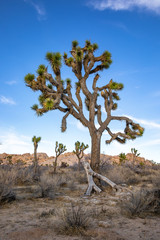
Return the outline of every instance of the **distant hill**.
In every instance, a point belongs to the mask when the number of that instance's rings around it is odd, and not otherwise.
[[[11,164],[23,163],[27,165],[31,165],[33,161],[34,157],[33,154],[28,153],[22,154],[12,154],[2,153],[4,154],[0,154],[0,161],[2,164],[6,164],[13,163]],[[62,162],[64,162],[70,165],[71,166],[77,163],[77,158],[75,154],[71,152],[67,152],[69,153],[65,153],[59,156],[58,161],[58,165],[61,165]],[[55,158],[54,156],[49,157],[46,153],[38,153],[39,165],[45,165],[47,164],[52,166]],[[101,162],[107,162],[119,164],[119,155],[113,156],[109,155],[101,154]],[[151,165],[153,164],[152,161],[146,159],[142,157],[136,157],[135,164],[141,164],[145,163],[145,165]],[[131,153],[127,153],[129,154],[126,154],[126,161],[133,162],[133,156]],[[85,158],[89,160],[90,158],[90,154],[85,154],[84,157]]]

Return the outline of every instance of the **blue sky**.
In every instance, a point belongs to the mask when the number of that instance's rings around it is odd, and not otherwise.
[[[120,0],[83,0],[79,1],[71,0],[61,0],[57,1],[45,0],[8,0],[1,2],[0,13],[0,51],[1,55],[0,62],[1,69],[0,74],[0,140],[0,153],[18,153],[33,152],[33,148],[31,139],[34,135],[43,137],[39,145],[38,152],[45,152],[49,155],[54,155],[55,140],[64,143],[69,151],[73,150],[75,141],[79,140],[90,145],[90,137],[87,129],[73,118],[69,118],[67,131],[62,134],[60,130],[62,113],[55,111],[50,112],[41,117],[37,117],[30,107],[37,102],[37,97],[39,94],[32,91],[24,85],[24,77],[28,72],[35,73],[39,64],[46,64],[45,55],[47,51],[60,52],[62,53],[70,51],[72,41],[76,39],[82,47],[86,39],[99,44],[98,56],[105,50],[111,51],[113,62],[108,70],[101,72],[100,85],[111,79],[124,84],[124,88],[120,95],[119,107],[115,114],[129,116],[135,121],[141,124],[145,129],[144,136],[133,141],[129,141],[123,146],[114,141],[109,145],[105,145],[106,133],[102,136],[101,153],[116,155],[122,152],[130,152],[131,148],[137,148],[143,157],[160,163],[160,0],[134,0],[130,1]],[[62,66],[62,77],[65,79],[69,77],[76,81],[70,68]],[[120,124],[113,124],[113,131],[120,130]]]

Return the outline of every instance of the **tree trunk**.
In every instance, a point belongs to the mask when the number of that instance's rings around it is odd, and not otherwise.
[[[56,173],[57,163],[57,157],[58,159],[57,155],[55,158],[54,167],[54,173]]]
[[[100,160],[100,150],[101,138],[101,134],[97,132],[93,132],[95,133],[90,133],[91,137],[91,167],[94,171],[99,172]]]
[[[34,150],[34,173],[36,176],[37,170],[38,161],[37,158],[37,147],[35,145]]]
[[[37,146],[34,146],[34,179],[37,180],[39,179],[39,171],[38,164],[37,151]]]

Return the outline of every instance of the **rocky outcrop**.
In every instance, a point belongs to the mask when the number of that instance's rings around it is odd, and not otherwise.
[[[33,154],[28,153],[22,154],[12,154],[2,153],[4,154],[0,154],[0,162],[2,162],[2,164],[20,164],[31,165],[33,161],[34,157]],[[75,154],[71,152],[67,152],[59,156],[58,161],[58,166],[59,166],[64,162],[71,166],[78,163],[78,160]],[[128,153],[127,155],[126,153],[126,162],[133,162],[133,160],[135,164],[139,164],[152,165],[152,162],[142,157],[138,157],[134,158],[133,157],[132,153]],[[38,153],[38,159],[39,165],[53,165],[55,158],[54,156],[49,157],[46,153]],[[113,164],[119,164],[119,155],[113,156],[102,154],[101,155],[101,162],[109,162]],[[90,159],[90,154],[86,154],[83,156],[87,159]]]

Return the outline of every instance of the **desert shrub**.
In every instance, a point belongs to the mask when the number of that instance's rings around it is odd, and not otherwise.
[[[39,184],[41,188],[42,192],[42,197],[45,197],[54,198],[56,191],[58,185],[56,185],[57,183],[57,177],[59,176],[55,175],[53,176],[55,177],[49,177],[51,176],[47,175],[45,173],[41,175],[39,180]]]
[[[81,172],[80,172],[75,175],[75,180],[79,182],[77,183],[83,184],[87,184],[88,183],[85,171]]]
[[[13,191],[13,184],[15,179],[15,175],[11,168],[10,167],[4,168],[6,167],[2,166],[0,168],[0,204],[9,202],[15,200],[15,195]]]
[[[153,190],[141,190],[136,192],[132,194],[129,200],[121,203],[121,207],[122,213],[130,217],[138,216],[141,217],[148,215],[154,214],[159,215],[160,213],[160,191],[159,189],[155,189]]]
[[[81,205],[75,206],[72,203],[71,206],[63,211],[63,213],[61,213],[60,218],[61,223],[60,223],[58,228],[56,228],[57,232],[61,234],[70,235],[83,235],[86,230],[88,229],[89,225],[89,219],[87,213]]]
[[[158,188],[160,187],[160,174],[158,171],[158,174],[155,174],[151,176],[151,180],[152,180],[153,187]]]
[[[112,164],[108,161],[104,160],[103,162],[103,159],[100,163],[100,172],[102,175],[111,170],[114,168],[113,164]]]
[[[139,176],[133,172],[130,168],[123,166],[118,166],[120,165],[116,166],[115,166],[111,169],[107,171],[104,175],[112,181],[116,183],[117,184],[128,184],[128,185],[132,184],[136,184],[140,182],[141,181],[140,176]]]

